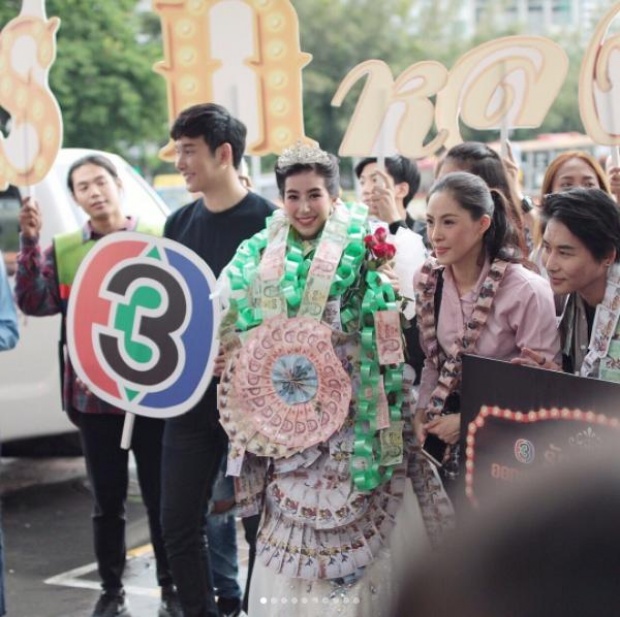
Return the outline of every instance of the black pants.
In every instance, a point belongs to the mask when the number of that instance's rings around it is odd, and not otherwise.
[[[210,564],[206,539],[205,516],[220,462],[227,451],[227,437],[216,417],[216,411],[202,406],[167,421],[164,436],[162,479],[162,523],[166,549],[185,617],[219,617],[210,578]]]
[[[244,612],[248,613],[248,608],[250,588],[251,579],[256,555],[256,547],[259,524],[260,524],[260,515],[254,515],[252,516],[242,518],[242,522],[244,530],[245,539],[249,546],[248,566],[248,570],[242,608]]]
[[[80,430],[86,463],[94,501],[93,520],[94,544],[96,558],[103,589],[118,589],[122,587],[122,578],[126,557],[125,532],[125,505],[128,487],[128,451],[120,448],[124,419],[124,415],[100,414],[80,414]],[[171,585],[172,579],[163,542],[160,519],[162,438],[164,427],[164,420],[136,416],[134,425],[131,446],[136,461],[139,485],[148,517],[151,539],[155,555],[157,579],[160,586]]]

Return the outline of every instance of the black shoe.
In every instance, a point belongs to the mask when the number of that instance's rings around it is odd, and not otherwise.
[[[158,613],[158,617],[183,617],[183,614],[177,591],[175,587],[171,585],[171,586],[162,587],[161,592],[161,602]]]
[[[130,617],[124,590],[104,590],[101,594],[96,604],[92,617]]]
[[[223,598],[219,597],[217,603],[219,612],[221,617],[239,617],[245,614],[242,611],[242,606],[241,599],[233,598]]]

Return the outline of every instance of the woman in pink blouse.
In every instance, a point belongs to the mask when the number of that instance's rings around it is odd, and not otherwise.
[[[428,259],[415,277],[416,305],[421,341],[426,357],[422,374],[414,426],[421,443],[435,441],[437,446],[449,446],[443,455],[443,478],[454,479],[458,472],[458,446],[460,430],[461,355],[467,353],[508,361],[521,355],[522,348],[533,349],[551,361],[559,357],[560,346],[556,327],[553,294],[547,281],[523,267],[506,212],[506,201],[499,191],[490,190],[481,178],[468,173],[456,172],[444,176],[431,187],[427,200],[427,225],[434,256]]]

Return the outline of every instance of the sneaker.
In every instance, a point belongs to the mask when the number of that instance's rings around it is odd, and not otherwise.
[[[96,604],[92,617],[130,617],[130,616],[124,590],[104,590],[101,594]]]
[[[170,586],[162,587],[161,592],[161,601],[158,613],[158,617],[183,617],[183,614],[176,588],[172,585]]]

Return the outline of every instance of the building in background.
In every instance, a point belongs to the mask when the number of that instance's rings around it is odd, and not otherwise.
[[[466,38],[471,37],[481,30],[494,29],[500,30],[515,29],[524,34],[539,35],[554,35],[563,33],[580,32],[586,37],[590,36],[595,26],[609,8],[618,2],[613,0],[434,0],[419,0],[412,9],[415,15],[420,17],[434,13],[445,22],[445,28]],[[446,19],[446,15],[451,15],[450,19]]]

